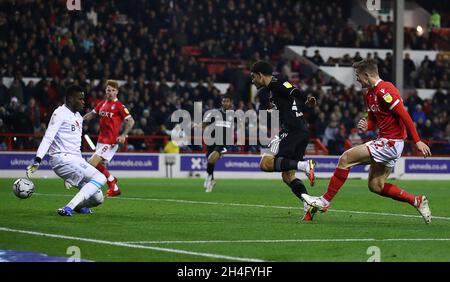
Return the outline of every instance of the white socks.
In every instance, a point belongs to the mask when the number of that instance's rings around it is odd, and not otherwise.
[[[330,202],[323,198],[323,196],[321,196],[320,199],[324,204],[328,206],[329,204],[330,206]]]
[[[302,172],[306,171],[306,167],[308,162],[306,161],[299,161],[297,164],[297,169],[300,171],[304,171]]]
[[[92,183],[88,182],[89,183],[86,183],[74,197],[66,206],[72,208],[70,209],[74,209],[82,202],[88,199],[93,195],[100,189]]]

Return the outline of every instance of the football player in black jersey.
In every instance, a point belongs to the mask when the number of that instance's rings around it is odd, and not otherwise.
[[[291,189],[294,194],[303,202],[301,194],[307,194],[306,188],[302,181],[295,176],[296,171],[304,171],[313,187],[315,178],[314,172],[315,162],[312,160],[304,160],[305,151],[309,141],[309,133],[308,126],[303,116],[303,110],[305,106],[313,106],[317,103],[314,97],[306,95],[286,81],[279,81],[272,75],[273,71],[273,67],[270,63],[263,61],[258,61],[251,67],[251,76],[252,82],[258,89],[265,88],[270,91],[270,100],[272,108],[279,111],[280,127],[279,135],[272,140],[269,145],[271,154],[264,154],[260,162],[260,167],[262,171],[269,172],[282,172],[282,179]],[[305,213],[303,220],[307,221],[312,220],[312,208],[304,202],[304,209]]]
[[[213,126],[214,137],[218,137],[217,136],[219,130],[221,135],[220,145],[215,143],[206,147],[207,169],[207,175],[204,184],[205,192],[211,192],[214,187],[216,183],[214,176],[214,172],[215,164],[220,158],[223,154],[227,152],[227,147],[226,136],[233,136],[232,132],[234,129],[234,114],[227,116],[226,112],[233,109],[233,102],[232,97],[228,95],[223,95],[221,105],[223,106],[219,109],[218,109],[221,115],[221,121],[214,120],[214,122],[210,122],[212,113],[206,115],[203,121],[203,129],[207,126]]]

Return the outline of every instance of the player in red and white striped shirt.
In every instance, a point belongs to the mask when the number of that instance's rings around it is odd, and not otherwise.
[[[106,83],[106,87],[105,91],[106,95],[106,99],[98,103],[94,109],[83,117],[83,120],[89,120],[97,116],[100,116],[100,130],[96,148],[96,151],[89,161],[89,163],[95,167],[107,177],[108,183],[107,196],[112,197],[120,195],[122,191],[116,186],[117,178],[111,175],[105,166],[105,164],[111,160],[119,147],[118,143],[124,143],[130,130],[131,130],[135,122],[128,110],[117,98],[119,87],[118,83],[113,80],[108,80]],[[119,136],[119,132],[123,122],[127,122],[123,131]]]
[[[370,164],[368,183],[369,188],[372,192],[399,201],[406,202],[415,207],[422,216],[426,223],[431,223],[431,213],[426,196],[422,195],[416,196],[393,184],[385,182],[396,162],[401,156],[405,140],[407,136],[406,128],[407,128],[418,150],[426,157],[431,156],[430,148],[421,140],[411,118],[405,109],[400,93],[392,83],[380,80],[376,60],[367,59],[353,64],[358,82],[360,82],[363,88],[368,88],[365,99],[369,116],[358,123],[358,128],[365,131],[379,128],[377,139],[352,148],[344,152],[333,175],[330,180],[326,193],[319,197],[314,197],[304,194],[304,200],[312,206],[309,210],[311,220],[316,210],[327,211],[331,201],[346,180],[351,167],[362,164]]]

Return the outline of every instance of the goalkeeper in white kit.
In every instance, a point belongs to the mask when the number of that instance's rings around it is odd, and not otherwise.
[[[55,173],[60,177],[73,186],[78,187],[80,190],[67,205],[57,210],[57,213],[63,216],[71,216],[74,212],[83,213],[91,213],[91,208],[101,204],[104,198],[101,189],[106,182],[106,177],[95,168],[82,158],[81,152],[82,126],[83,118],[79,112],[84,109],[84,93],[82,88],[76,85],[67,87],[64,105],[57,108],[53,113],[47,129],[32,164],[28,166],[26,171],[28,178],[37,170],[43,158],[48,152],[50,157],[50,165]]]

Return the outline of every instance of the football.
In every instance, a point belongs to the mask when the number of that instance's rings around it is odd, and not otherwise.
[[[24,178],[18,178],[13,184],[13,192],[18,198],[22,199],[26,199],[32,196],[34,192],[34,184],[31,180]]]

